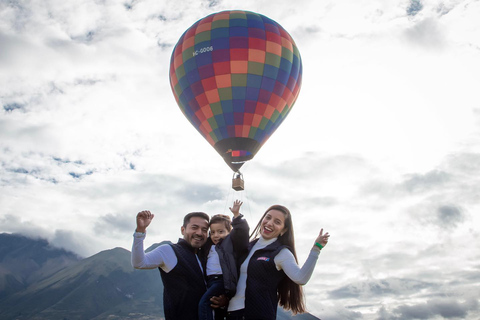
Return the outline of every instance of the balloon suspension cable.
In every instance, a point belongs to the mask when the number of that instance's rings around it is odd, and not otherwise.
[[[232,188],[236,191],[243,191],[244,189],[244,183],[243,176],[239,170],[235,171],[237,172],[234,172],[232,180]]]
[[[226,211],[233,202],[233,200],[229,200],[234,198],[233,195],[234,191],[230,188],[229,188],[225,199],[224,214],[229,214],[230,210]]]
[[[250,202],[249,203],[248,198],[249,200],[247,192],[245,189],[245,198],[244,202],[247,206],[246,206],[244,211],[245,213],[248,206],[248,219],[248,220],[252,221],[252,215],[251,211]],[[246,216],[246,214],[243,215]]]
[[[225,198],[224,214],[230,215],[231,211],[229,209],[232,205],[235,200],[239,200],[243,202],[244,203],[241,210],[241,213],[249,219],[251,220],[252,218],[251,208],[249,198],[247,192],[247,190],[243,190],[243,192],[239,192],[232,189],[234,188],[228,188],[228,191]]]

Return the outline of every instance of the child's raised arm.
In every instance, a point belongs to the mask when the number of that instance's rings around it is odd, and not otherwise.
[[[239,200],[235,200],[232,207],[229,208],[232,213],[233,213],[234,217],[235,218],[239,216],[240,212],[240,207],[242,206],[243,202]]]

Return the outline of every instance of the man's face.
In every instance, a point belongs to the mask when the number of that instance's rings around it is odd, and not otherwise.
[[[186,227],[181,226],[181,231],[184,239],[194,248],[197,249],[203,246],[207,240],[208,224],[207,220],[200,217],[191,217],[189,222]]]

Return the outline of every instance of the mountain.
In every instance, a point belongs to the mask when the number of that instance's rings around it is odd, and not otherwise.
[[[70,252],[52,247],[44,240],[36,240],[17,235],[0,234],[0,319],[52,319],[72,320],[95,319],[159,319],[163,312],[163,286],[158,269],[150,270],[135,270],[130,266],[130,251],[120,248],[103,251],[88,258],[83,259]],[[304,314],[293,317],[287,312],[280,308],[277,319],[295,319],[304,320],[317,318],[309,314]],[[160,244],[156,244],[146,251],[150,250]]]
[[[46,240],[39,239],[35,240],[18,235],[4,234],[0,234],[0,300],[9,295],[27,288],[31,284],[49,277],[65,267],[78,262],[81,258],[74,254],[61,249],[57,249],[50,246]]]

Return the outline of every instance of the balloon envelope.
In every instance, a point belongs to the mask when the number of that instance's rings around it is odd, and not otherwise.
[[[245,161],[251,160],[261,147],[284,120],[290,111],[296,100],[300,90],[302,75],[302,64],[298,49],[290,35],[276,22],[262,15],[246,11],[224,11],[212,14],[198,21],[185,31],[174,48],[171,58],[170,71],[170,82],[173,93],[181,110],[191,123],[225,160],[232,170],[238,171]]]

